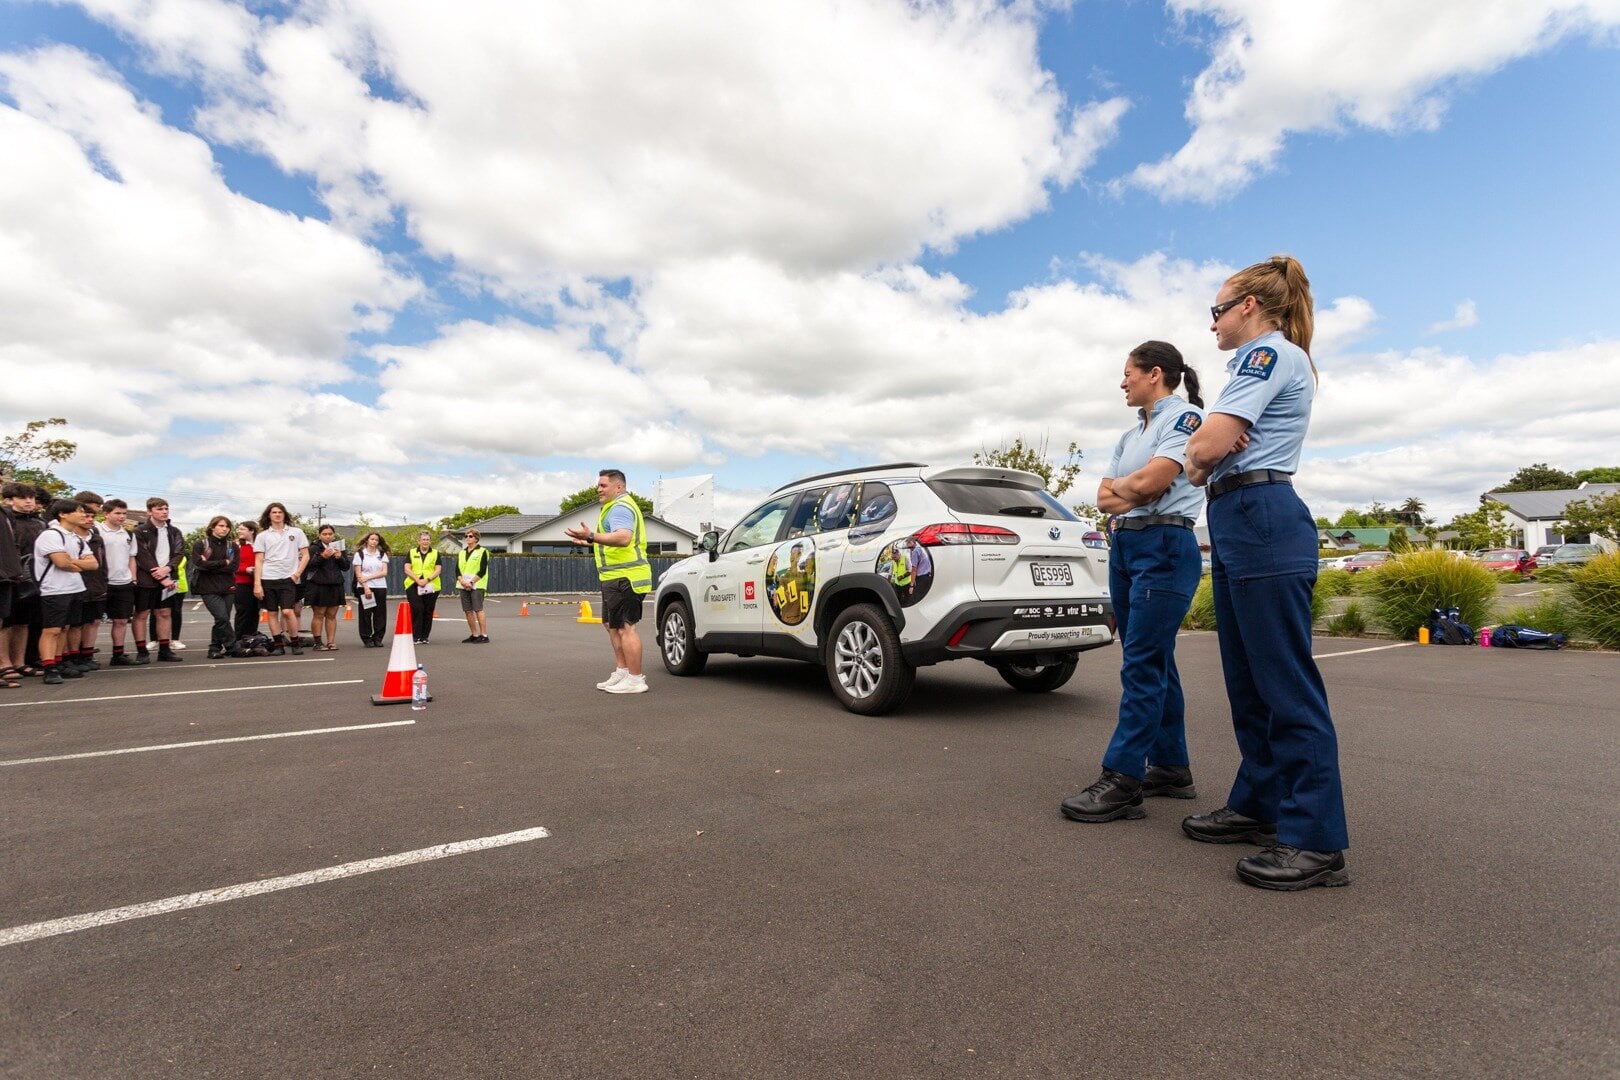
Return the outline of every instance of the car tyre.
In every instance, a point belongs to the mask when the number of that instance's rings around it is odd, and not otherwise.
[[[1007,684],[1017,691],[1025,693],[1046,693],[1056,690],[1068,682],[1078,667],[1078,656],[1072,656],[1058,663],[1039,665],[1028,664],[1017,661],[1000,661],[994,665],[998,673]]]
[[[898,708],[908,696],[914,683],[915,669],[903,656],[898,634],[882,609],[872,604],[855,604],[840,613],[831,626],[826,654],[826,670],[832,693],[846,710],[863,715],[881,715]]]
[[[677,599],[666,606],[660,617],[660,651],[665,668],[671,674],[677,676],[693,676],[703,673],[709,655],[697,647],[691,609],[683,600]]]

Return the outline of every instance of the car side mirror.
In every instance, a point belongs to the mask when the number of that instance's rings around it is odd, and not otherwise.
[[[699,549],[707,553],[711,562],[716,561],[718,557],[719,535],[718,531],[711,530],[703,534],[698,543]]]

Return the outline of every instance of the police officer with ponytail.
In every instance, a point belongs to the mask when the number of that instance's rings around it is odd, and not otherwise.
[[[1213,843],[1256,842],[1265,850],[1237,862],[1238,878],[1253,886],[1288,891],[1349,884],[1344,855],[1348,842],[1335,732],[1323,683],[1311,654],[1311,598],[1317,571],[1317,533],[1312,517],[1292,487],[1316,387],[1316,371],[1309,354],[1313,331],[1313,300],[1303,267],[1292,257],[1276,256],[1227,278],[1210,310],[1218,348],[1232,351],[1228,382],[1187,447],[1186,468],[1191,482],[1206,487],[1213,556],[1212,577],[1221,659],[1242,764],[1224,807],[1184,819],[1183,829],[1192,839]]]
[[[1144,817],[1143,796],[1195,797],[1184,731],[1184,699],[1174,657],[1176,637],[1201,576],[1201,558],[1193,527],[1205,500],[1184,474],[1183,457],[1188,440],[1204,423],[1198,377],[1172,344],[1148,340],[1128,354],[1121,383],[1126,405],[1138,411],[1138,420],[1120,437],[1096,498],[1098,508],[1111,516],[1110,592],[1122,646],[1121,697],[1116,728],[1102,760],[1103,771],[1098,781],[1061,803],[1062,813],[1071,820],[1093,823]],[[1176,393],[1185,384],[1186,397]]]

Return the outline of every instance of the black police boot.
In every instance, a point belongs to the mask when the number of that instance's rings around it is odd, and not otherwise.
[[[1165,797],[1179,799],[1192,799],[1197,796],[1189,766],[1175,766],[1151,765],[1147,768],[1142,785],[1142,796],[1147,797]]]
[[[1283,844],[1274,844],[1263,851],[1240,860],[1236,866],[1237,876],[1247,884],[1261,888],[1284,891],[1297,891],[1316,886],[1332,887],[1345,886],[1350,883],[1343,852],[1310,851]]]
[[[1277,827],[1275,823],[1263,823],[1239,814],[1225,806],[1210,813],[1190,816],[1183,819],[1182,826],[1184,833],[1191,838],[1203,842],[1220,844],[1242,842],[1269,844],[1275,841]]]
[[[1099,779],[1079,794],[1064,800],[1061,805],[1062,814],[1071,820],[1092,823],[1105,822],[1121,818],[1138,819],[1145,817],[1145,812],[1142,808],[1142,781],[1106,768]]]

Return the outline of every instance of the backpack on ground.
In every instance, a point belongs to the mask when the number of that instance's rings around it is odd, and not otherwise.
[[[1430,624],[1430,643],[1450,645],[1475,645],[1475,632],[1473,627],[1461,621],[1459,608],[1453,607],[1444,609],[1434,608]]]
[[[1516,624],[1511,624],[1491,628],[1491,643],[1493,647],[1557,650],[1563,647],[1567,641],[1566,635],[1558,632],[1548,632]]]

